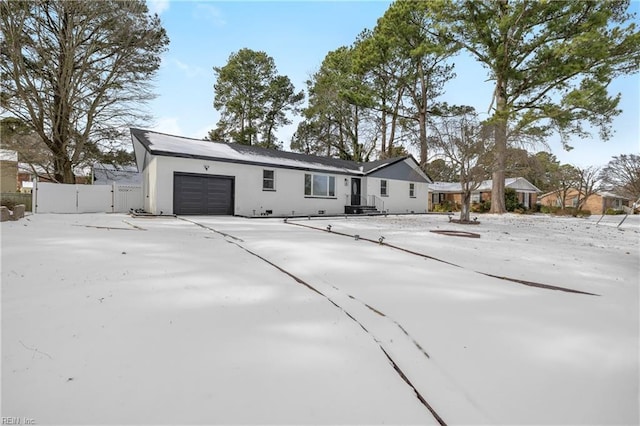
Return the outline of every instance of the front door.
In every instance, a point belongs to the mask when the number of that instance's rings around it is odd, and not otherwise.
[[[360,199],[361,201],[361,179],[359,178],[351,178],[351,205],[359,205],[361,204]]]

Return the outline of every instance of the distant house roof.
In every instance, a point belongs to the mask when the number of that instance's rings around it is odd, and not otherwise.
[[[505,178],[505,188],[510,188],[520,192],[534,192],[538,193],[541,192],[536,186],[532,184],[526,179],[522,177],[515,178]],[[432,192],[443,193],[458,193],[462,192],[462,185],[458,182],[435,182],[429,185],[429,187]],[[481,182],[478,188],[473,191],[475,192],[490,192],[492,189],[492,180],[486,180]]]
[[[625,196],[608,191],[597,191],[596,193],[604,198],[609,198],[627,200],[631,200],[630,198]]]
[[[593,194],[605,198],[618,199],[625,200],[631,200],[627,197],[610,191],[597,191]],[[539,197],[539,199],[543,199],[554,195],[559,193],[562,190],[555,190],[544,194]],[[570,195],[575,196],[577,189],[573,188],[568,189]]]
[[[131,128],[131,135],[150,153],[154,155],[240,163],[247,164],[314,171],[314,170],[357,175],[367,175],[409,158],[416,162],[411,156],[398,157],[370,162],[358,162],[327,157],[316,156],[231,143],[221,143],[176,136],[146,130]],[[137,158],[138,168],[142,170],[141,159]]]
[[[18,160],[18,155],[16,151],[8,150],[4,149],[0,149],[0,160],[3,161],[8,161],[17,162]]]
[[[93,178],[94,184],[110,184],[113,182],[117,182],[123,184],[140,184],[142,181],[142,177],[136,166],[116,166],[111,164],[95,163],[92,168],[93,170]]]

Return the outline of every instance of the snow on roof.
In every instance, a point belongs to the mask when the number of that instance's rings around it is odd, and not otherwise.
[[[48,172],[45,168],[40,165],[21,162],[19,163],[18,164],[18,169],[20,172],[33,173],[35,169],[35,173],[40,174],[47,174]]]
[[[607,191],[598,191],[597,194],[604,198],[612,198],[617,199],[630,200],[630,198],[617,194],[613,192]]]
[[[176,136],[138,129],[131,129],[132,136],[142,144],[151,154],[158,155],[205,159],[253,164],[268,165],[300,169],[311,169],[351,174],[363,175],[395,163],[406,157],[399,157],[367,163],[363,163],[326,157],[315,156],[230,143],[220,143]]]
[[[460,182],[434,182],[428,185],[430,190],[434,192],[445,193],[454,193],[461,192],[462,188]]]
[[[630,200],[630,198],[616,193],[611,191],[596,191],[595,194],[604,198],[609,198],[626,200]],[[552,196],[561,192],[560,188],[552,191],[546,193],[539,196],[539,200],[540,199]],[[574,196],[578,189],[573,188],[569,188],[567,192]]]
[[[95,171],[97,169],[109,171],[132,172],[138,172],[137,166],[131,165],[116,165],[105,163],[94,163],[92,167]]]
[[[142,182],[142,175],[138,171],[137,166],[120,165],[116,166],[111,164],[99,163],[94,163],[93,168],[93,174],[94,184],[110,184],[113,182],[117,182],[121,184],[138,184]]]
[[[514,189],[521,192],[542,192],[527,180],[521,177],[515,178],[505,178],[505,187]],[[428,185],[432,192],[451,193],[462,192],[462,185],[458,182],[433,182],[435,183]],[[492,180],[486,180],[481,182],[478,188],[473,191],[475,192],[490,192],[492,189]]]
[[[10,161],[17,162],[18,160],[18,155],[16,151],[8,150],[4,149],[0,149],[0,160],[5,161]]]

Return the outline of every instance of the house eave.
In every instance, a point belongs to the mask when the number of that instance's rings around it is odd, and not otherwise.
[[[337,169],[317,167],[294,166],[272,162],[264,162],[236,159],[232,159],[221,157],[198,155],[172,152],[159,150],[147,149],[149,153],[156,156],[176,158],[181,158],[237,164],[241,164],[269,168],[273,168],[304,171],[357,176],[363,176],[364,173],[357,171],[352,171],[344,169]]]

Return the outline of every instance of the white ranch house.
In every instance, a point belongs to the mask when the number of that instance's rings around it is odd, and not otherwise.
[[[426,213],[431,179],[420,169],[415,159],[409,156],[363,163],[260,148],[237,144],[217,143],[137,129],[130,129],[138,168],[141,173],[145,211],[154,214],[264,216],[332,215],[350,213],[382,212],[395,213]]]

